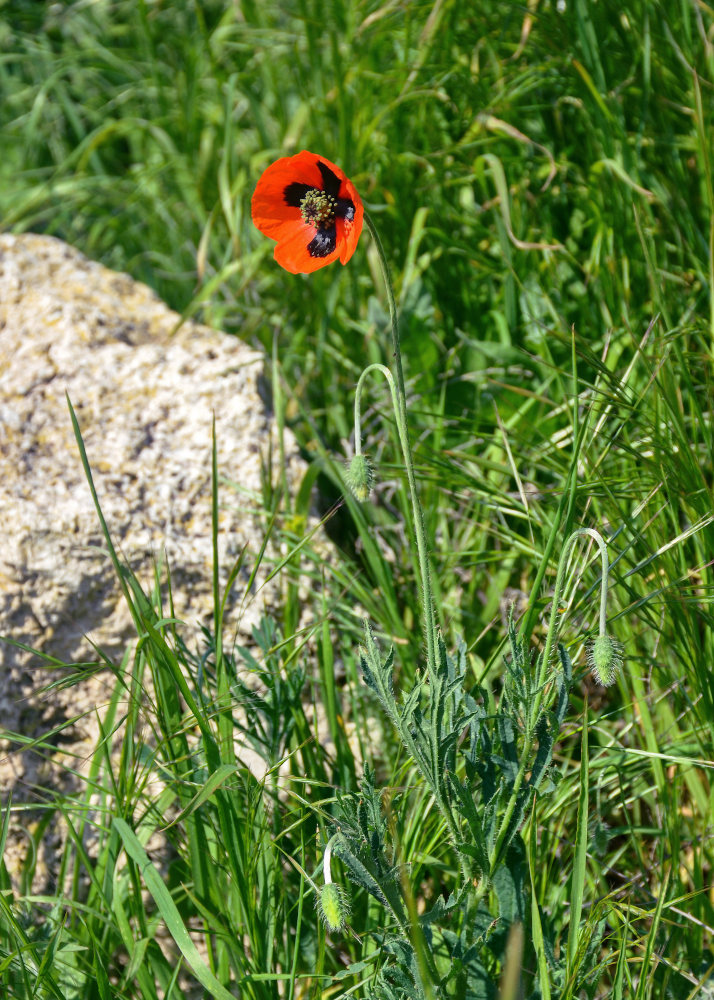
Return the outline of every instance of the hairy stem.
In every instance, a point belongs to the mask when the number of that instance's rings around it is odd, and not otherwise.
[[[395,411],[399,438],[406,470],[413,515],[413,523],[418,555],[427,652],[427,663],[429,674],[434,677],[436,671],[436,628],[426,536],[422,509],[418,499],[412,454],[408,430],[406,393],[402,366],[398,320],[395,298],[388,263],[379,235],[369,214],[365,212],[364,219],[376,247],[388,299],[397,387]]]

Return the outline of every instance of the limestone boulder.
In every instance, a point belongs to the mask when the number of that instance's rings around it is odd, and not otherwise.
[[[70,732],[78,741],[107,694],[100,674],[66,691],[41,692],[54,674],[33,649],[62,663],[98,660],[93,645],[118,662],[136,636],[109,557],[76,444],[67,403],[69,395],[78,418],[102,509],[116,548],[147,589],[151,588],[157,560],[169,564],[175,613],[194,631],[186,641],[200,644],[200,625],[212,620],[211,435],[215,416],[220,473],[236,485],[222,494],[219,543],[223,578],[245,545],[249,554],[228,620],[229,630],[241,641],[276,597],[270,585],[247,597],[243,590],[262,540],[261,485],[267,451],[274,446],[275,430],[261,390],[264,358],[234,337],[192,322],[183,323],[147,287],[91,261],[57,239],[34,235],[0,235],[0,636],[0,727],[33,736],[66,717],[85,716]],[[20,782],[27,790],[44,780],[29,756],[6,744],[0,747],[0,791]],[[286,440],[291,478],[300,474],[300,462],[292,438]]]

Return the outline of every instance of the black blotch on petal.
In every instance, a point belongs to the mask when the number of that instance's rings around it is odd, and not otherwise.
[[[323,257],[327,256],[335,250],[336,244],[336,228],[333,224],[331,227],[317,231],[314,237],[307,246],[307,250],[312,257]]]
[[[300,207],[301,201],[312,188],[306,184],[298,182],[292,182],[285,187],[284,192],[284,199],[286,204],[292,207]]]
[[[353,221],[355,214],[355,206],[351,199],[343,198],[338,198],[335,210],[335,215],[349,222]]]
[[[335,198],[339,195],[341,181],[327,165],[318,160],[317,165],[322,177],[325,192]]]

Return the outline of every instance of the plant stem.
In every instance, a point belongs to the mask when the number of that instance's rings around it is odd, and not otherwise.
[[[379,363],[373,363],[366,367],[361,374],[355,391],[354,414],[355,442],[355,455],[362,455],[361,416],[361,396],[367,377],[374,371],[380,372],[386,379],[390,389],[396,422],[399,423],[400,413],[397,390],[393,376],[389,368]],[[458,825],[455,820],[448,800],[444,795],[436,776],[433,781],[429,781],[437,803],[447,824],[452,842],[456,848],[460,841],[460,835]],[[407,727],[403,725],[398,713],[392,716],[392,720],[406,746],[414,760],[418,762],[420,758],[417,746]]]
[[[355,454],[361,454],[361,395],[366,377],[374,370],[381,372],[389,382],[399,439],[406,471],[412,507],[414,531],[418,555],[427,657],[427,672],[435,681],[437,672],[437,635],[423,512],[418,498],[412,453],[409,439],[406,394],[401,357],[400,340],[396,303],[388,264],[382,243],[370,216],[365,211],[365,221],[376,247],[388,300],[390,314],[396,385],[390,369],[382,364],[371,364],[360,374],[355,395]],[[440,775],[434,772],[432,788],[437,804],[446,822],[450,838],[454,846],[458,848],[460,833],[447,796],[443,792]],[[409,748],[411,740],[409,733],[401,732],[402,737]],[[416,747],[412,746],[410,751],[415,761],[420,760]]]
[[[430,676],[434,676],[436,672],[436,627],[423,513],[419,502],[408,430],[406,393],[402,366],[398,320],[395,298],[387,259],[378,233],[369,214],[365,210],[364,219],[376,247],[388,299],[397,387],[395,410],[399,438],[406,470],[412,508],[421,582],[421,590],[427,651],[427,665]]]
[[[609,566],[605,540],[595,529],[581,528],[575,530],[568,538],[562,550],[559,561],[553,597],[549,627],[539,666],[535,689],[535,695],[529,718],[526,742],[517,774],[511,792],[508,804],[499,827],[490,861],[489,881],[495,871],[509,826],[526,773],[532,766],[531,753],[545,690],[548,666],[553,647],[557,641],[559,632],[558,615],[568,557],[575,542],[583,536],[591,536],[597,543],[600,550],[602,567],[601,594],[599,614],[599,633],[603,636],[606,632],[606,620]]]
[[[602,566],[601,593],[599,617],[599,631],[602,636],[606,630],[608,583],[609,566],[605,540],[594,528],[578,528],[570,535],[562,550],[558,566],[551,610],[550,622],[537,678],[535,712],[531,717],[536,718],[540,707],[550,655],[559,633],[558,620],[558,611],[562,593],[566,564],[574,543],[583,536],[588,536],[594,539],[599,546]]]

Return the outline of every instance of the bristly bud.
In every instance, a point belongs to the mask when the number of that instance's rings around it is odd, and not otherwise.
[[[362,454],[355,454],[346,470],[346,482],[355,499],[361,503],[366,501],[369,497],[374,483],[374,470],[370,461]]]
[[[613,684],[622,665],[622,647],[620,643],[607,634],[603,634],[588,643],[587,652],[587,663],[597,682],[605,687]]]
[[[320,917],[330,931],[334,933],[343,930],[350,915],[350,905],[344,890],[337,884],[331,882],[321,887],[317,900],[318,913]]]

